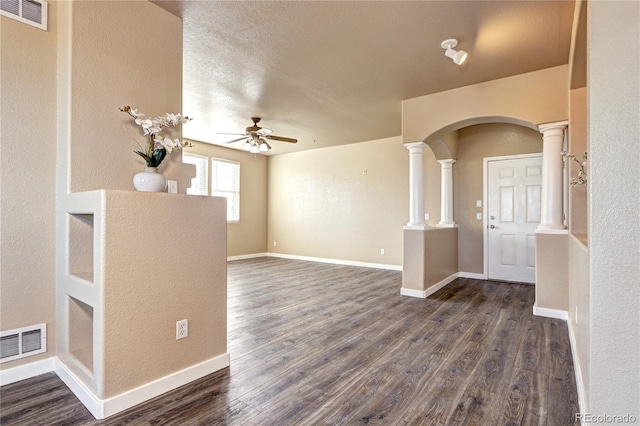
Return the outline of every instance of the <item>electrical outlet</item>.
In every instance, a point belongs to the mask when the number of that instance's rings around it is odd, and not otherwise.
[[[276,245],[277,247],[277,243],[275,240],[273,243],[274,248]]]
[[[381,249],[380,252],[381,255],[384,255],[385,254],[385,250],[383,249]]]
[[[173,180],[168,180],[167,183],[167,192],[170,193],[178,193],[178,182]]]
[[[430,216],[429,217],[429,213],[425,213],[424,216],[425,220],[429,220]]]
[[[482,220],[482,213],[476,213],[476,219],[478,220]]]
[[[176,322],[176,340],[182,339],[188,337],[188,321],[186,318],[185,320],[181,320]]]

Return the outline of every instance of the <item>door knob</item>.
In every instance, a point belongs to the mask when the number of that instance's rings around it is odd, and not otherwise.
[[[491,224],[493,225],[490,225],[490,229],[495,229],[496,228],[495,225]]]

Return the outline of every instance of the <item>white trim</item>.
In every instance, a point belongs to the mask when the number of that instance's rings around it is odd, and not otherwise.
[[[403,227],[404,230],[421,230],[432,229],[430,228],[432,227],[425,223],[424,225],[410,225],[408,224]]]
[[[412,297],[421,298],[423,299],[427,297],[426,295],[426,291],[424,291],[412,289],[401,287],[400,290],[400,295],[403,296],[407,296]]]
[[[65,383],[96,419],[103,419],[170,391],[212,373],[230,366],[230,357],[228,352],[223,354],[187,368],[107,399],[100,399],[56,357],[55,364],[55,370],[61,380]]]
[[[455,273],[441,281],[433,285],[425,290],[418,290],[410,289],[402,287],[400,290],[400,295],[421,298],[426,298],[437,291],[444,287],[453,281],[458,277],[458,273]]]
[[[34,377],[43,374],[54,371],[54,357],[50,357],[42,360],[36,361],[30,363],[0,371],[0,386],[6,385]]]
[[[568,229],[564,228],[549,228],[544,226],[536,227],[535,234],[550,234],[567,235],[568,233]]]
[[[488,275],[489,269],[489,258],[488,254],[489,250],[488,231],[489,221],[488,214],[488,162],[493,161],[511,160],[542,157],[542,152],[538,153],[522,154],[513,155],[490,157],[484,157],[483,160],[483,237],[483,267],[485,279],[489,279]]]
[[[533,309],[533,315],[557,319],[568,321],[568,312],[564,310],[551,309],[538,307],[535,303]]]
[[[579,410],[580,413],[589,413],[588,408],[586,403],[585,394],[586,396],[579,358],[577,354],[578,353],[577,344],[575,339],[575,335],[572,321],[568,320],[567,322],[572,355],[573,362],[574,368],[574,373],[576,380],[576,384],[578,396]]]
[[[268,257],[269,255],[268,253],[264,252],[262,253],[255,253],[242,255],[230,256],[227,257],[227,261],[231,261],[249,259],[263,257]]]
[[[487,278],[486,274],[482,273],[481,273],[480,273],[459,272],[457,277],[463,278],[467,278],[481,280],[486,280]]]
[[[362,267],[391,270],[402,271],[402,265],[397,265],[383,264],[363,262],[335,259],[313,257],[293,255],[278,253],[268,253],[267,256],[281,258],[297,260],[311,261],[315,262],[336,264],[343,265]]]

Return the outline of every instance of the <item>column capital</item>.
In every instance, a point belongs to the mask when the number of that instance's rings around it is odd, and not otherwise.
[[[564,129],[568,127],[568,122],[569,121],[566,120],[562,121],[548,123],[540,124],[538,126],[539,133],[540,132],[544,134],[545,133],[553,130],[564,131]]]
[[[418,149],[423,150],[428,146],[427,144],[421,141],[417,141],[419,142],[411,142],[402,144],[410,151],[414,152]]]
[[[446,164],[452,165],[458,160],[452,159],[444,159],[442,160],[437,160],[437,162],[441,164],[443,166],[448,165]]]

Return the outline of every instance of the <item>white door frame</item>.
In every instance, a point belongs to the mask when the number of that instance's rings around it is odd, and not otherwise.
[[[506,156],[488,157],[483,157],[483,236],[483,279],[488,279],[489,259],[488,253],[489,251],[488,228],[488,163],[491,161],[510,160],[525,159],[529,158],[542,157],[542,152],[537,153],[511,155]]]

